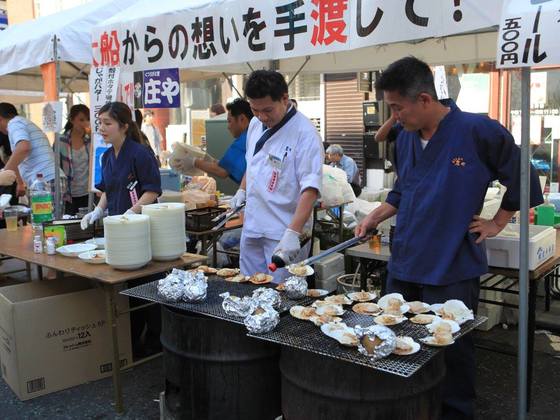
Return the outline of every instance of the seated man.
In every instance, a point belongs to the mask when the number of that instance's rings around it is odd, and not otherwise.
[[[188,155],[183,158],[180,162],[174,162],[176,168],[183,173],[195,168],[197,168],[209,174],[223,178],[229,177],[238,184],[241,182],[246,169],[246,162],[245,158],[246,150],[246,139],[248,126],[253,116],[249,103],[241,98],[237,98],[233,102],[226,104],[227,112],[227,128],[235,139],[230,146],[220,161],[216,161],[212,159],[208,160]]]
[[[327,147],[326,153],[331,166],[343,169],[347,175],[347,179],[351,186],[357,198],[361,193],[362,189],[360,185],[361,182],[359,170],[355,161],[350,157],[344,154],[343,148],[339,144],[334,144]]]

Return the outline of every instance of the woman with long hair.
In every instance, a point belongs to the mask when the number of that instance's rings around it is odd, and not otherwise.
[[[86,105],[78,104],[71,107],[63,133],[60,138],[60,166],[67,178],[66,188],[63,194],[66,214],[74,215],[78,212],[79,208],[88,207],[88,187],[90,156],[90,110]]]
[[[95,187],[103,192],[97,207],[82,219],[82,229],[103,217],[106,208],[111,215],[141,212],[141,206],[154,203],[161,192],[161,180],[156,160],[153,154],[141,144],[141,136],[137,126],[133,120],[130,108],[122,102],[111,102],[103,106],[99,111],[100,133],[106,142],[113,146],[102,155],[102,180]]]

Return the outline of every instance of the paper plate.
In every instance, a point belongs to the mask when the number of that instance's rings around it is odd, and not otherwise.
[[[97,246],[97,249],[104,249],[105,247],[105,238],[101,237],[97,237],[99,238],[94,238],[90,239],[85,242],[87,244],[92,244]]]
[[[103,250],[95,250],[93,251],[89,251],[82,253],[78,255],[78,258],[90,264],[102,264],[106,263],[105,258],[105,251]]]
[[[70,245],[67,245],[56,248],[56,252],[64,256],[69,257],[78,257],[78,255],[85,252],[92,251],[98,247],[92,244],[74,244]]]

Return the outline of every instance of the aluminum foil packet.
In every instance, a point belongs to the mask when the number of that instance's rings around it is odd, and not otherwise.
[[[275,309],[279,309],[281,305],[281,298],[279,293],[275,290],[270,288],[265,287],[261,287],[253,291],[252,298],[259,304],[267,304],[271,306]]]
[[[261,304],[256,307],[254,311],[244,319],[244,324],[250,333],[258,334],[267,333],[276,327],[279,322],[280,318],[279,314],[271,305]]]
[[[286,280],[285,285],[284,291],[288,298],[296,300],[301,299],[307,296],[308,285],[305,277],[291,276]]]
[[[208,286],[206,276],[201,272],[195,272],[197,273],[189,272],[184,272],[184,287],[183,296],[184,300],[191,302],[199,302],[205,300],[207,296],[207,288]]]
[[[379,325],[375,325],[367,327],[362,327],[357,325],[354,330],[358,339],[358,349],[360,353],[370,357],[372,361],[375,361],[388,356],[392,353],[396,346],[396,336],[392,330],[384,326]]]
[[[237,296],[232,296],[228,291],[219,295],[223,298],[222,307],[226,313],[231,316],[243,317],[244,318],[251,314],[254,310],[257,304],[253,298],[248,296],[241,298]]]
[[[181,300],[183,296],[184,288],[183,280],[182,276],[174,269],[171,273],[164,278],[158,281],[158,294],[168,301],[173,302],[177,302]]]

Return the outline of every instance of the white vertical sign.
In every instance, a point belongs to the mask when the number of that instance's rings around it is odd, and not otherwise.
[[[89,183],[91,190],[96,191],[95,185],[101,181],[101,159],[103,154],[110,146],[105,143],[99,132],[99,111],[106,103],[118,100],[117,92],[118,94],[120,68],[116,67],[102,67],[94,68],[92,67],[89,78],[90,88],[90,106],[91,134],[92,142],[91,140],[90,178]]]

